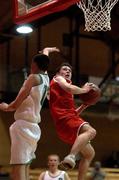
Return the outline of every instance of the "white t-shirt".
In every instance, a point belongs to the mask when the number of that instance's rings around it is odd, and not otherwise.
[[[37,86],[32,87],[31,91],[27,98],[23,101],[21,105],[19,106],[14,115],[15,120],[24,120],[35,123],[39,123],[41,121],[40,112],[43,102],[45,99],[47,95],[47,93],[49,86],[49,78],[47,74],[39,74],[39,78],[41,78],[41,84]]]
[[[65,180],[64,173],[65,175],[65,171],[59,171],[59,174],[58,175],[54,177],[50,175],[48,171],[46,171],[44,176],[43,180]]]

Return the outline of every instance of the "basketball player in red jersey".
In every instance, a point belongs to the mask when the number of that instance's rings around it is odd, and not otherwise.
[[[95,136],[96,134],[96,130],[90,126],[88,122],[84,121],[79,115],[82,109],[82,107],[85,108],[85,105],[82,106],[76,109],[74,103],[73,94],[81,94],[89,92],[93,85],[92,83],[88,83],[83,87],[81,88],[72,84],[71,82],[72,72],[72,67],[67,63],[63,63],[59,68],[56,75],[52,80],[50,86],[50,106],[51,114],[53,118],[58,135],[61,140],[67,143],[72,144],[72,147],[70,153],[64,159],[60,164],[60,168],[64,170],[67,170],[71,168],[74,168],[76,160],[80,152],[81,159],[79,165],[78,176],[78,180],[84,180],[86,173],[91,162],[95,154],[94,150],[90,142]]]

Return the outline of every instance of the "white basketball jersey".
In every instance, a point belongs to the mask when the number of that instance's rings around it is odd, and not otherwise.
[[[64,176],[65,172],[64,171],[60,171],[59,173],[60,174],[55,177],[51,176],[48,171],[46,171],[44,176],[43,180],[65,180],[65,177]]]
[[[47,74],[39,74],[39,78],[41,78],[41,84],[37,86],[32,87],[31,91],[29,95],[22,103],[18,108],[15,113],[14,116],[15,120],[24,120],[29,121],[35,123],[39,123],[41,121],[40,112],[42,105],[47,95],[47,93],[49,86],[49,78]]]

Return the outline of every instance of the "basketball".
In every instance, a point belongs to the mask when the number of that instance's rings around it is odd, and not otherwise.
[[[79,95],[80,100],[85,104],[88,105],[92,105],[96,104],[99,100],[101,96],[101,92],[100,88],[97,88],[99,87],[94,84],[92,88],[88,93],[80,94]]]

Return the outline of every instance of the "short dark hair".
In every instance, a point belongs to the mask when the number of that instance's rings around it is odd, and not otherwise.
[[[68,66],[72,71],[72,66],[67,62],[62,63],[59,67],[58,65],[58,68],[56,69],[56,73],[58,73],[63,66]]]
[[[48,56],[40,53],[40,54],[35,55],[32,60],[32,61],[36,63],[39,69],[44,71],[48,70],[49,64],[50,61]]]
[[[60,161],[60,159],[59,155],[55,154],[49,154],[47,158],[49,161],[49,157],[53,156],[57,157],[58,161]]]

